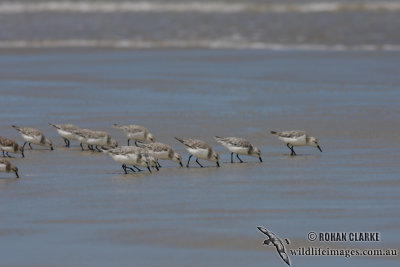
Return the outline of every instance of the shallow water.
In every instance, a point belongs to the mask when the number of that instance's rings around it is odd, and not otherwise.
[[[399,248],[399,144],[400,54],[395,52],[298,52],[180,50],[131,50],[45,49],[39,50],[0,50],[0,134],[23,141],[10,124],[40,128],[55,143],[56,151],[40,150],[26,151],[26,159],[11,159],[20,169],[21,179],[15,179],[10,175],[1,173],[0,186],[0,250],[2,266],[111,266],[203,265],[222,266],[266,265],[285,266],[274,249],[261,246],[264,237],[255,226],[263,225],[282,237],[288,237],[292,242],[289,248],[316,245],[305,240],[309,231],[333,231],[337,232],[366,231],[380,232],[382,241],[377,244],[359,243],[355,248]],[[203,162],[208,168],[180,168],[172,162],[160,162],[164,166],[159,172],[124,175],[120,165],[101,153],[81,152],[78,144],[73,141],[70,149],[63,147],[63,142],[49,123],[73,123],[81,127],[108,131],[122,144],[127,143],[123,134],[112,127],[113,123],[146,125],[155,135],[157,140],[170,144],[187,160],[188,154],[173,137],[197,137],[210,143],[221,156],[221,168],[216,168],[214,163]],[[395,266],[400,257],[290,257],[294,266],[326,265],[369,266]],[[230,164],[230,154],[213,140],[213,135],[245,137],[262,150],[264,162],[243,156],[245,164]],[[269,130],[304,129],[319,138],[323,153],[313,148],[297,148],[298,157],[289,157],[287,148],[269,133]],[[353,244],[336,244],[328,246],[346,248]]]

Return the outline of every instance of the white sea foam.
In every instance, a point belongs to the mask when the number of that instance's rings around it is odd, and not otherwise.
[[[11,2],[0,3],[0,13],[53,12],[80,12],[84,13],[93,12],[101,12],[105,13],[114,12],[188,12],[211,13],[226,13],[249,12],[271,12],[278,13],[297,12],[301,13],[324,12],[355,11],[400,11],[400,2],[379,1],[356,3],[349,3],[325,2],[282,4],[242,3],[208,2],[172,2],[168,3],[158,2],[88,2],[54,1],[52,2],[25,3]]]
[[[178,48],[183,49],[199,48],[208,49],[237,49],[242,50],[246,49],[253,50],[293,50],[316,51],[400,51],[400,45],[393,45],[389,44],[381,45],[368,44],[354,45],[348,45],[338,44],[334,45],[316,44],[282,44],[272,43],[254,42],[223,40],[203,40],[189,41],[185,40],[157,41],[132,40],[94,40],[72,39],[70,40],[44,40],[28,41],[24,40],[6,41],[0,41],[0,49],[19,48],[114,48],[137,49],[154,49],[159,48],[170,49],[174,49]]]

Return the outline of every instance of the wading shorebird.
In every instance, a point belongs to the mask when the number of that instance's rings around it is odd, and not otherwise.
[[[78,136],[73,132],[76,131],[79,129],[77,126],[70,124],[53,124],[49,123],[49,125],[53,126],[56,130],[58,134],[62,137],[66,146],[66,147],[70,147],[70,141],[72,140],[79,141],[79,140]]]
[[[285,143],[290,150],[291,150],[291,154],[289,155],[293,156],[296,155],[296,154],[293,148],[295,146],[310,146],[317,147],[322,153],[322,149],[320,147],[316,138],[308,135],[305,131],[294,130],[292,131],[287,131],[281,132],[271,131],[271,134],[277,135],[280,140]]]
[[[135,141],[135,145],[138,146],[137,141],[144,141],[153,142],[155,141],[154,137],[145,127],[137,125],[123,125],[113,124],[113,127],[122,130],[128,138],[128,147],[130,144],[130,140],[134,140]]]
[[[0,147],[4,158],[5,156],[10,157],[12,157],[7,153],[21,153],[22,157],[24,157],[24,149],[20,146],[19,146],[17,142],[11,139],[3,137],[0,136]]]
[[[267,239],[262,243],[266,245],[271,245],[275,246],[276,249],[282,260],[290,266],[290,260],[282,241],[279,237],[278,237],[272,232],[263,227],[259,226],[260,227],[257,227],[261,232],[268,236],[268,239]],[[286,243],[288,244],[290,243],[288,239],[285,239]]]
[[[5,172],[9,173],[10,172],[14,172],[16,176],[16,178],[19,178],[18,172],[18,168],[12,164],[7,160],[3,158],[0,158],[0,170],[1,172]]]
[[[233,157],[234,153],[235,153],[241,164],[243,162],[239,156],[239,154],[244,155],[252,156],[254,157],[258,157],[259,161],[262,162],[261,153],[261,151],[257,148],[252,146],[247,140],[243,138],[233,137],[228,137],[224,138],[216,136],[215,137],[216,141],[221,144],[228,149],[231,153],[231,163],[233,163]]]
[[[148,167],[147,168],[151,174],[151,167],[156,168],[158,172],[159,169],[157,165],[157,160],[153,156],[149,155],[146,149],[138,147],[126,146],[122,146],[117,148],[111,149],[103,149],[103,151],[109,155],[117,162],[122,163],[122,167],[126,175],[128,173],[126,169],[129,169],[135,173],[134,167],[137,171],[143,171],[136,166]],[[133,168],[126,166],[132,164]]]
[[[27,142],[31,150],[32,148],[31,144],[34,144],[42,146],[48,146],[52,150],[54,149],[51,141],[44,136],[39,130],[33,128],[27,127],[20,127],[13,125],[11,126],[16,129],[21,135],[25,141],[23,147],[22,146],[23,150]]]
[[[82,151],[84,150],[82,143],[83,144],[87,144],[88,148],[93,151],[96,149],[98,152],[102,152],[102,150],[100,150],[98,146],[105,147],[109,147],[114,148],[118,146],[118,144],[116,140],[112,139],[110,135],[106,132],[102,131],[96,131],[88,129],[79,129],[73,132],[73,133],[77,135],[79,140]]]
[[[147,150],[150,155],[157,159],[166,160],[170,160],[180,164],[181,167],[183,167],[181,156],[173,150],[171,146],[158,142],[154,142],[156,143],[140,144],[139,143],[139,147],[143,147]],[[158,162],[158,167],[162,167],[161,166]]]
[[[219,166],[220,168],[219,161],[219,155],[215,152],[212,149],[208,144],[203,141],[196,139],[182,139],[175,137],[175,139],[182,143],[190,154],[186,167],[189,167],[189,163],[192,156],[196,156],[196,162],[200,167],[204,167],[198,162],[198,158],[214,162],[216,162],[218,168]]]

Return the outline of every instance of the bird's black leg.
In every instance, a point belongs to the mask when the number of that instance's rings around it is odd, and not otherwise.
[[[291,151],[291,154],[289,155],[293,156],[296,155],[296,154],[293,148],[293,144],[291,147],[288,143],[287,146]]]
[[[7,151],[6,152],[6,156],[10,158],[12,158],[12,155],[11,157]]]
[[[6,151],[2,150],[3,157],[5,157],[5,152]]]
[[[157,159],[157,164],[160,169],[162,167]]]
[[[240,163],[244,163],[243,162],[240,158],[238,154],[236,154],[238,159],[240,160]]]
[[[147,165],[147,169],[148,169],[150,173],[152,173],[151,169],[149,165]],[[136,142],[135,141],[135,143],[136,143]]]
[[[130,139],[128,139],[128,147],[130,144]]]
[[[65,137],[64,139],[64,142],[66,147],[68,147],[68,141]]]
[[[122,168],[123,168],[125,174],[127,174],[126,165],[124,164],[122,164]]]
[[[99,149],[97,145],[95,147],[98,152],[102,152],[103,151]]]
[[[142,170],[139,168],[133,165],[133,166],[137,171],[141,172]]]
[[[191,154],[188,159],[188,161],[186,165],[187,169],[189,167],[189,163],[192,156]]]
[[[233,163],[233,155],[234,153],[232,151],[231,156],[231,163]]]
[[[31,150],[33,149],[31,145],[31,143],[28,143],[29,146]]]
[[[137,141],[135,139],[135,146],[139,147],[138,146]]]
[[[291,156],[293,156],[294,150],[293,151],[293,146],[291,147],[289,143],[287,143],[287,147],[291,150]]]
[[[131,171],[135,172],[135,170],[133,168],[129,167],[126,166],[126,169],[130,169]]]
[[[196,159],[197,164],[198,162],[198,166],[199,164],[202,169],[204,167],[199,163],[197,157]]]
[[[84,150],[82,143],[80,143],[80,146],[81,148],[83,152]]]
[[[24,149],[24,148],[27,143],[27,141],[25,141],[22,148]]]

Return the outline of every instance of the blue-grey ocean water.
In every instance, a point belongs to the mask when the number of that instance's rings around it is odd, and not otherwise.
[[[171,1],[92,1],[88,0],[74,1],[0,1],[0,47],[107,47],[130,48],[187,48],[284,49],[375,50],[400,50],[400,1],[367,1],[363,0],[335,1],[312,1],[306,0],[280,1],[276,0],[262,1]]]
[[[17,180],[10,174],[0,173],[0,266],[205,266],[284,266],[274,247],[262,246],[265,236],[258,231],[257,226],[265,226],[281,237],[291,239],[287,249],[306,247],[398,249],[400,220],[398,211],[399,203],[399,115],[400,55],[396,52],[249,51],[227,50],[177,50],[47,49],[1,50],[0,55],[0,133],[4,136],[23,141],[10,124],[36,127],[55,143],[55,152],[38,147],[25,153],[26,157],[10,159],[19,169],[21,178]],[[124,175],[120,165],[102,153],[82,152],[76,142],[68,149],[49,123],[72,123],[81,127],[107,131],[122,144],[126,144],[126,136],[112,127],[113,123],[146,125],[154,134],[157,140],[169,144],[187,160],[188,154],[173,136],[205,139],[221,156],[221,168],[216,168],[214,163],[201,161],[207,168],[180,168],[178,164],[162,161],[163,168],[159,172]],[[328,266],[396,266],[400,257],[334,257],[290,256],[293,266],[323,265]],[[230,164],[230,153],[213,140],[214,135],[245,137],[262,150],[264,163],[260,163],[257,158],[242,157],[246,163]],[[287,147],[270,134],[269,130],[286,130],[303,128],[319,139],[323,152],[311,147],[297,148],[298,157],[290,157]],[[310,232],[380,232],[381,242],[334,243],[309,242],[306,235]]]

